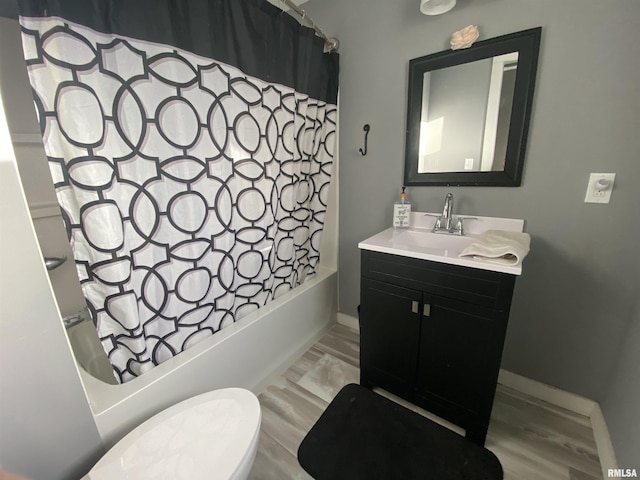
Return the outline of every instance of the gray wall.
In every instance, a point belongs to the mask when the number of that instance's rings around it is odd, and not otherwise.
[[[620,349],[620,355],[618,364],[602,405],[603,412],[605,416],[612,439],[620,468],[633,468],[640,469],[640,324],[640,301],[636,313],[636,314],[623,343]]]
[[[638,213],[640,206],[640,65],[640,44],[637,40],[637,22],[640,17],[640,2],[634,0],[599,2],[540,0],[459,0],[454,10],[437,18],[419,15],[418,0],[313,0],[304,6],[311,17],[329,34],[341,40],[340,145],[340,256],[339,265],[340,311],[354,316],[359,302],[359,253],[356,243],[390,226],[393,205],[402,185],[408,60],[447,48],[451,33],[470,24],[478,25],[483,39],[538,26],[544,27],[523,184],[520,188],[468,187],[416,187],[407,189],[416,211],[440,211],[447,190],[455,195],[454,213],[523,218],[532,237],[532,251],[524,263],[524,272],[517,282],[502,366],[516,373],[600,401],[604,399],[626,333],[630,325],[640,285],[640,224]],[[610,205],[583,203],[590,172],[614,172],[618,174]],[[362,125],[370,122],[369,153],[364,157],[357,152],[363,141]]]

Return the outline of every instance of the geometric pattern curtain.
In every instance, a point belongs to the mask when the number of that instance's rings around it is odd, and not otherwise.
[[[337,108],[335,103],[315,99],[288,86],[271,83],[246,74],[234,66],[171,46],[97,31],[60,18],[22,18],[23,46],[51,173],[72,247],[82,288],[104,348],[120,381],[124,382],[139,375],[234,322],[305,281],[316,271],[335,146]]]

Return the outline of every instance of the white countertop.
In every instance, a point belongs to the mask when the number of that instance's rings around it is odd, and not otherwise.
[[[410,229],[401,229],[389,228],[359,243],[358,248],[366,250],[397,255],[449,264],[518,275],[522,274],[522,263],[512,265],[496,263],[475,259],[471,257],[461,257],[457,256],[468,246],[472,244],[484,231],[492,229],[523,232],[524,220],[474,216],[475,219],[465,219],[465,235],[461,236],[446,234],[436,234],[431,231],[435,222],[436,218],[432,216],[428,216],[423,212],[412,212],[411,217]]]

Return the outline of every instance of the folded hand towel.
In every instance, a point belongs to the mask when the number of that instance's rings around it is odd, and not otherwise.
[[[497,230],[488,230],[479,236],[477,241],[465,248],[458,257],[469,256],[477,260],[510,265],[516,265],[521,262],[525,258],[529,251],[530,245],[530,237],[528,233]]]

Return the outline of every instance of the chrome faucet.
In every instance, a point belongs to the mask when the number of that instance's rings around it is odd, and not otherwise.
[[[454,198],[452,193],[447,193],[444,204],[443,208],[443,212],[441,217],[442,221],[446,224],[443,226],[447,229],[450,229],[452,220],[452,213]]]
[[[453,210],[454,198],[452,193],[446,193],[442,214],[437,217],[433,230],[434,233],[444,233],[458,235],[464,235],[463,219],[478,219],[475,217],[466,217],[458,216],[454,218],[452,212]]]

